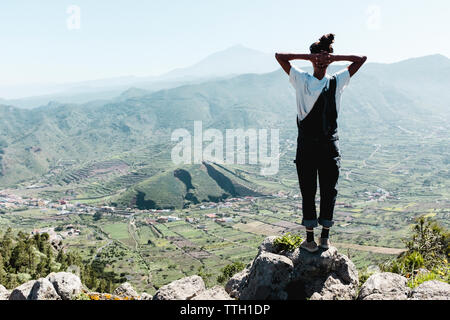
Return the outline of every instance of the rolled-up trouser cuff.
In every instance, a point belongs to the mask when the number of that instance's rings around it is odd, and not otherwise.
[[[318,223],[324,227],[329,228],[333,226],[334,225],[334,221],[322,219],[319,218]]]
[[[303,219],[301,224],[306,227],[309,228],[313,228],[318,226],[318,222],[317,219],[311,220],[307,220]]]

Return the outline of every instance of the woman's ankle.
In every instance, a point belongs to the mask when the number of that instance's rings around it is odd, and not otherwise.
[[[309,242],[313,242],[314,240],[314,229],[306,229],[307,238],[306,241]]]
[[[323,226],[321,234],[321,238],[329,238],[329,230],[331,229],[324,227]]]

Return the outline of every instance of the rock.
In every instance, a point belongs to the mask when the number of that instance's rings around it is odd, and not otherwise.
[[[66,272],[61,272],[57,273],[51,273],[45,278],[50,281],[53,285],[56,291],[60,297],[64,300],[70,300],[74,297],[78,295],[82,292],[82,284],[80,278],[74,274]]]
[[[225,291],[233,298],[239,299],[240,292],[241,292],[248,279],[249,274],[250,272],[250,268],[246,268],[232,277],[230,279],[227,283],[225,287]]]
[[[28,295],[28,300],[61,300],[61,297],[59,296],[51,282],[45,278],[41,278],[37,280],[36,280],[32,288],[29,297]]]
[[[250,270],[247,281],[239,296],[240,300],[264,300],[268,299],[275,300],[286,300],[288,295],[285,289],[289,283],[291,274],[294,267],[292,261],[288,258],[284,256],[263,251],[254,261]]]
[[[447,283],[435,280],[427,281],[423,283],[413,290],[410,295],[410,300],[450,300],[450,285]]]
[[[258,255],[249,267],[232,277],[228,282],[225,288],[231,297],[238,298],[242,300],[267,299],[303,299],[324,300],[355,299],[358,286],[358,274],[355,266],[346,256],[339,253],[335,247],[331,247],[327,250],[322,249],[315,253],[310,253],[302,249],[297,249],[293,251],[283,251],[277,254],[272,241],[277,237],[267,237],[260,246]]]
[[[216,286],[212,288],[204,291],[196,295],[192,300],[233,300],[228,294],[225,290],[225,289],[219,286]]]
[[[10,291],[6,289],[3,285],[0,285],[0,300],[9,300],[10,292]]]
[[[31,280],[21,285],[13,290],[10,295],[9,300],[27,300],[30,295],[30,293],[36,281],[37,280]]]
[[[198,294],[206,289],[203,279],[199,276],[195,275],[174,281],[171,283],[160,288],[156,293],[153,298],[153,300],[190,300]]]
[[[335,247],[331,246],[328,250],[321,249],[315,253],[310,253],[302,249],[296,249],[293,253],[286,253],[292,260],[295,265],[290,286],[287,290],[291,299],[298,299],[311,298],[314,294],[314,299],[325,300],[350,300],[356,298],[357,290],[359,282],[357,269],[350,259],[346,256],[339,253]]]
[[[95,300],[93,301],[102,300],[134,300],[127,297],[123,297],[107,293],[92,292],[88,292],[81,295],[83,298],[87,296],[88,300]],[[83,299],[78,299],[81,300]]]
[[[381,273],[377,273],[373,275],[365,282],[361,288],[358,298],[360,300],[403,300],[407,299],[410,290],[407,284],[407,279],[404,277],[398,274],[386,272]]]
[[[150,294],[146,293],[141,293],[140,298],[140,300],[152,300],[153,298]]]
[[[271,236],[265,238],[259,247],[258,251],[258,255],[260,255],[262,252],[277,253],[276,249],[273,243],[277,236]]]
[[[126,282],[122,284],[113,291],[113,294],[122,297],[127,297],[135,299],[138,299],[138,295],[139,296],[130,283]]]
[[[314,284],[309,291],[314,293],[310,296],[310,300],[353,300],[356,294],[355,290],[342,282],[341,283],[341,279],[336,278],[331,274],[324,282],[320,281],[316,282],[313,282]],[[318,288],[321,290],[318,292],[314,292],[314,288]],[[308,290],[305,291],[308,292]]]

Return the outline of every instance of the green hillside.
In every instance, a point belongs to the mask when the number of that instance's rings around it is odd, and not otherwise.
[[[204,163],[201,165],[193,165],[170,169],[158,174],[135,185],[122,194],[116,197],[111,199],[112,203],[120,207],[136,207],[140,209],[169,209],[182,208],[192,204],[197,204],[211,201],[216,202],[231,197],[255,196],[263,194],[254,190],[257,186],[251,182],[243,180],[231,171],[225,171],[217,165],[209,163]]]
[[[271,182],[282,187],[295,187],[295,177],[291,176],[292,141],[296,139],[295,114],[295,95],[286,75],[281,69],[267,74],[247,74],[227,79],[211,81],[152,92],[135,88],[108,102],[98,101],[78,105],[53,103],[33,110],[24,110],[8,106],[0,106],[0,188],[13,187],[25,187],[31,184],[44,185],[36,193],[53,198],[69,195],[79,198],[102,198],[127,193],[120,201],[125,204],[136,196],[135,189],[144,193],[144,200],[154,201],[156,206],[183,206],[188,196],[193,202],[222,197],[223,192],[232,195],[233,190],[219,184],[212,186],[207,183],[213,174],[200,170],[188,169],[194,185],[196,180],[203,181],[208,192],[202,191],[200,185],[187,193],[185,185],[168,170],[171,149],[170,134],[175,128],[185,128],[193,132],[193,121],[203,121],[203,129],[214,128],[221,130],[236,128],[280,128],[282,151],[280,181],[253,179],[258,187]],[[344,93],[339,121],[343,151],[350,150],[354,159],[364,159],[370,147],[361,146],[360,141],[413,141],[427,137],[443,137],[448,134],[448,99],[436,99],[435,92],[449,85],[449,59],[442,56],[430,56],[392,64],[368,64],[354,78]],[[177,195],[162,197],[164,190],[173,192]],[[330,75],[344,66],[331,66]],[[354,148],[345,142],[357,143],[360,147]],[[158,183],[167,189],[158,189]]]

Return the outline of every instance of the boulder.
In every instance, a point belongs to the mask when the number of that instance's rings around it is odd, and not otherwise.
[[[263,251],[254,261],[250,270],[247,281],[239,296],[240,300],[284,300],[289,296],[285,290],[290,281],[294,266],[291,260],[285,256]]]
[[[427,281],[423,283],[413,290],[410,295],[410,300],[450,300],[450,285],[447,283],[435,280]]]
[[[261,245],[257,256],[250,266],[230,279],[226,286],[226,291],[233,297],[243,300],[266,299],[311,299],[322,300],[355,299],[358,286],[358,274],[355,266],[346,256],[339,253],[335,247],[331,247],[327,250],[320,249],[317,253],[311,253],[299,248],[293,251],[278,252],[273,245],[273,240],[277,237],[267,237]]]
[[[258,255],[260,255],[262,252],[277,253],[276,249],[273,243],[277,236],[270,236],[265,238],[259,247],[258,251]]]
[[[140,298],[140,300],[152,300],[153,298],[150,294],[146,293],[141,293]]]
[[[191,299],[194,300],[233,300],[228,294],[223,287],[217,286],[216,286],[212,288],[201,292]]]
[[[53,285],[56,291],[60,297],[64,300],[70,300],[81,293],[83,288],[80,278],[74,274],[66,272],[60,272],[56,273],[51,273],[45,278],[50,281]]]
[[[10,291],[6,289],[3,285],[0,285],[0,300],[9,300],[10,292]]]
[[[152,300],[190,300],[198,294],[206,289],[203,279],[199,276],[195,275],[174,281],[169,284],[162,287],[157,291]]]
[[[347,256],[340,254],[335,247],[331,246],[328,250],[321,249],[314,254],[302,249],[296,249],[294,252],[286,254],[293,262],[295,266],[288,292],[291,299],[302,299],[307,298],[319,300],[351,300],[356,298],[359,281],[357,269],[351,260]]]
[[[250,268],[246,268],[232,277],[230,279],[227,283],[225,287],[226,292],[233,298],[239,298],[239,295],[246,283],[250,272]]]
[[[386,272],[381,273],[377,273],[371,276],[366,281],[361,288],[358,298],[360,300],[407,300],[410,290],[410,289],[407,285],[407,279],[404,277],[398,274]]]
[[[45,278],[41,278],[37,280],[36,280],[32,288],[29,297],[28,295],[28,300],[61,300],[61,297],[59,296],[51,282]]]
[[[138,299],[139,295],[138,294],[131,285],[130,283],[126,282],[122,284],[113,291],[113,295],[116,295],[120,297],[128,297],[134,299]]]
[[[31,280],[21,285],[13,290],[12,291],[9,297],[9,300],[27,300],[36,281],[37,280]]]

